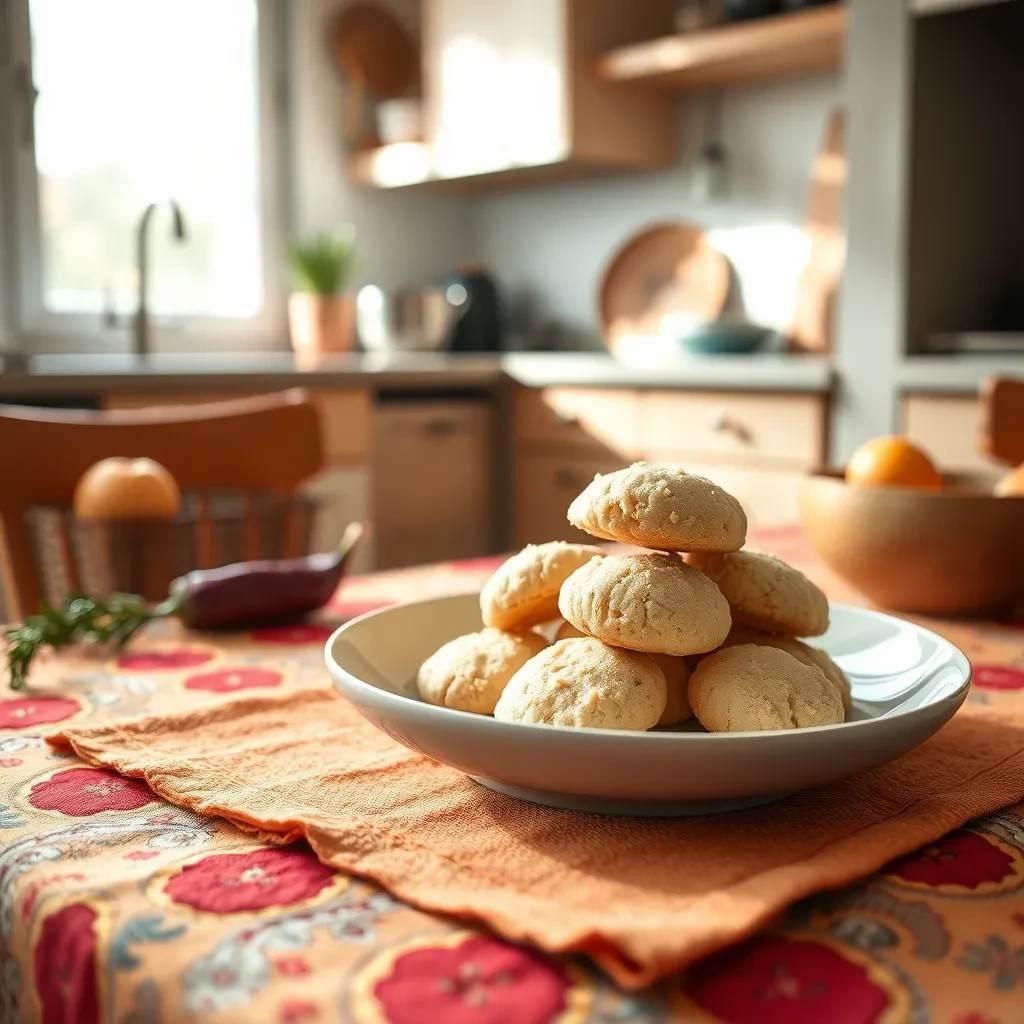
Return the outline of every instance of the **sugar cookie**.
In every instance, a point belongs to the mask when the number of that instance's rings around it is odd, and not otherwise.
[[[739,502],[730,494],[712,481],[677,468],[654,466],[641,462],[628,468],[595,478],[571,504],[568,511],[568,522],[594,536],[665,551],[735,551],[743,546],[747,527],[746,516]]]
[[[823,592],[798,570],[772,555],[751,551],[721,554],[694,553],[688,557],[688,562],[714,580],[730,605],[734,621],[767,632],[796,637],[815,636],[825,632],[829,624],[828,602]]]
[[[691,677],[688,694],[694,713],[702,725],[711,732],[757,731],[801,728],[842,723],[844,719],[843,705],[837,689],[817,667],[803,664],[790,654],[774,647],[747,644],[725,648],[703,659]]]
[[[650,553],[624,556],[608,556],[590,562],[574,572],[563,585],[559,600],[559,608],[564,618],[580,630],[609,644],[631,650],[682,656],[708,652],[721,645],[730,630],[731,622],[728,604],[716,585],[706,576],[673,554]]]
[[[523,629],[558,617],[557,599],[560,587],[570,574],[593,558],[605,554],[605,550],[597,546],[557,542],[528,546],[502,564],[489,579],[482,590],[480,601],[483,620],[486,625],[502,629]]]
[[[510,680],[495,709],[495,718],[504,721],[592,728],[643,731],[655,726],[666,707],[667,692],[664,674],[648,656],[607,646],[592,638],[566,640],[555,644],[526,663]]]
[[[532,631],[509,633],[491,628],[459,637],[444,645],[422,664],[417,675],[417,684],[420,695],[428,703],[480,714],[491,714],[503,690],[516,671],[548,646],[545,638]]]
[[[787,652],[803,663],[820,668],[829,680],[834,683],[839,691],[847,717],[852,707],[850,683],[842,669],[822,650],[792,638],[765,633],[748,627],[739,626],[732,629],[724,646],[733,646],[745,644],[753,644],[774,647]]]

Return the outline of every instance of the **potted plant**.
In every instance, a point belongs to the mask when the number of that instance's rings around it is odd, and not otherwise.
[[[290,336],[293,349],[300,355],[312,355],[350,351],[354,345],[354,304],[352,296],[344,293],[351,277],[355,261],[354,234],[350,231],[322,234],[294,243],[289,250],[289,260],[296,289],[289,297],[288,309]]]

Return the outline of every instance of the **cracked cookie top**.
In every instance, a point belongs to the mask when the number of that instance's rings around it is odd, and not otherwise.
[[[731,619],[728,604],[719,589],[709,578],[674,555],[661,553],[596,558],[578,569],[563,584],[559,600],[559,609],[565,619],[578,629],[611,645],[637,651],[683,656],[708,652],[721,645],[730,631]]]
[[[714,482],[678,468],[651,465],[641,462],[622,470],[596,477],[571,504],[568,511],[568,522],[594,536],[658,550],[728,552],[740,549],[745,542],[747,518],[738,500]]]
[[[775,647],[748,644],[725,648],[701,660],[691,677],[688,694],[693,711],[700,723],[711,732],[761,731],[803,728],[844,722],[844,709],[838,690],[819,668],[802,663],[790,654]]]

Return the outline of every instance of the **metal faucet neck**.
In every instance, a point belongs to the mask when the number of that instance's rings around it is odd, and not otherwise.
[[[151,329],[149,313],[149,268],[148,239],[150,224],[158,204],[150,203],[144,210],[139,221],[136,236],[136,255],[138,298],[138,306],[135,323],[135,354],[140,357],[148,356],[151,352]],[[172,216],[172,237],[180,243],[187,239],[186,224],[181,206],[176,200],[172,199],[168,201]]]

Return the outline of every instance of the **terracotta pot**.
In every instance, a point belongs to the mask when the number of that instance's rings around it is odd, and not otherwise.
[[[347,352],[353,349],[355,341],[353,297],[346,295],[328,295],[300,292],[289,295],[288,312],[291,343],[294,351],[301,356]]]
[[[943,493],[897,488],[848,485],[837,472],[810,475],[800,483],[800,512],[807,539],[824,563],[878,606],[892,610],[933,615],[971,615],[1002,610],[1024,598],[1024,497],[994,497],[989,478],[946,475]]]

